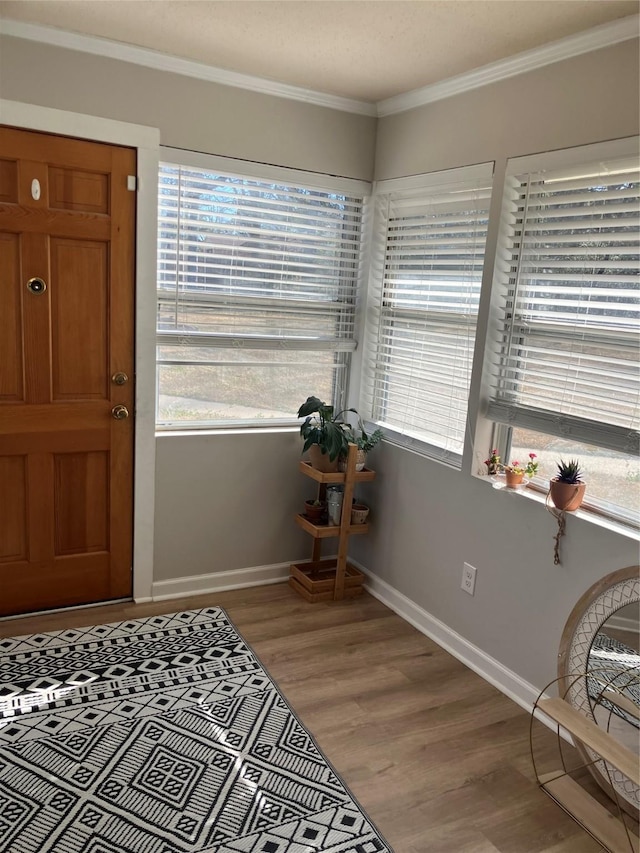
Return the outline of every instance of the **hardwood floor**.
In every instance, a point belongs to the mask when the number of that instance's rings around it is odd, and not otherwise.
[[[113,621],[216,604],[224,607],[336,769],[397,853],[597,853],[601,848],[535,785],[529,750],[529,714],[369,595],[329,604],[308,604],[284,584],[267,586],[142,605],[127,603],[0,621],[0,636],[11,636]],[[542,771],[556,767],[557,741],[553,734],[538,724],[535,729],[536,752],[542,758]]]

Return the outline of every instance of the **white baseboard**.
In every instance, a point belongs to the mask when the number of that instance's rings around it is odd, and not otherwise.
[[[283,582],[288,579],[290,563],[282,563],[220,572],[154,582],[152,586],[152,601],[158,601],[175,598],[182,598],[190,596]]]
[[[353,559],[349,560],[368,576],[365,585],[366,590],[422,633],[427,636],[523,708],[530,714],[540,693],[539,689],[525,680],[470,642]],[[550,724],[546,717],[540,716],[541,721]]]

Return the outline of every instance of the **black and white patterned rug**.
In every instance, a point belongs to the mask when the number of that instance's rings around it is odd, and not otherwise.
[[[303,853],[392,853],[289,707],[252,652],[221,609],[209,608],[97,626],[0,640],[0,852],[5,853]]]

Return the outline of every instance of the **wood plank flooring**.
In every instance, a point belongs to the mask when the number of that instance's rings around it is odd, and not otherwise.
[[[127,603],[0,621],[0,636],[12,636],[184,610],[216,604],[224,607],[336,769],[397,853],[596,853],[602,849],[535,785],[529,750],[529,714],[369,595],[343,602],[310,604],[300,598],[285,583],[141,605]],[[553,734],[538,724],[535,729],[536,752],[541,758],[540,773],[557,767],[557,741]]]

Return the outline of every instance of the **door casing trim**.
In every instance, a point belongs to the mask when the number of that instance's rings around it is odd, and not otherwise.
[[[0,99],[0,124],[135,148],[138,161],[138,184],[136,210],[135,328],[136,414],[134,465],[133,599],[137,602],[151,600],[153,579],[154,515],[155,489],[155,413],[156,367],[155,346],[156,330],[157,181],[160,139],[160,129],[8,100]]]

